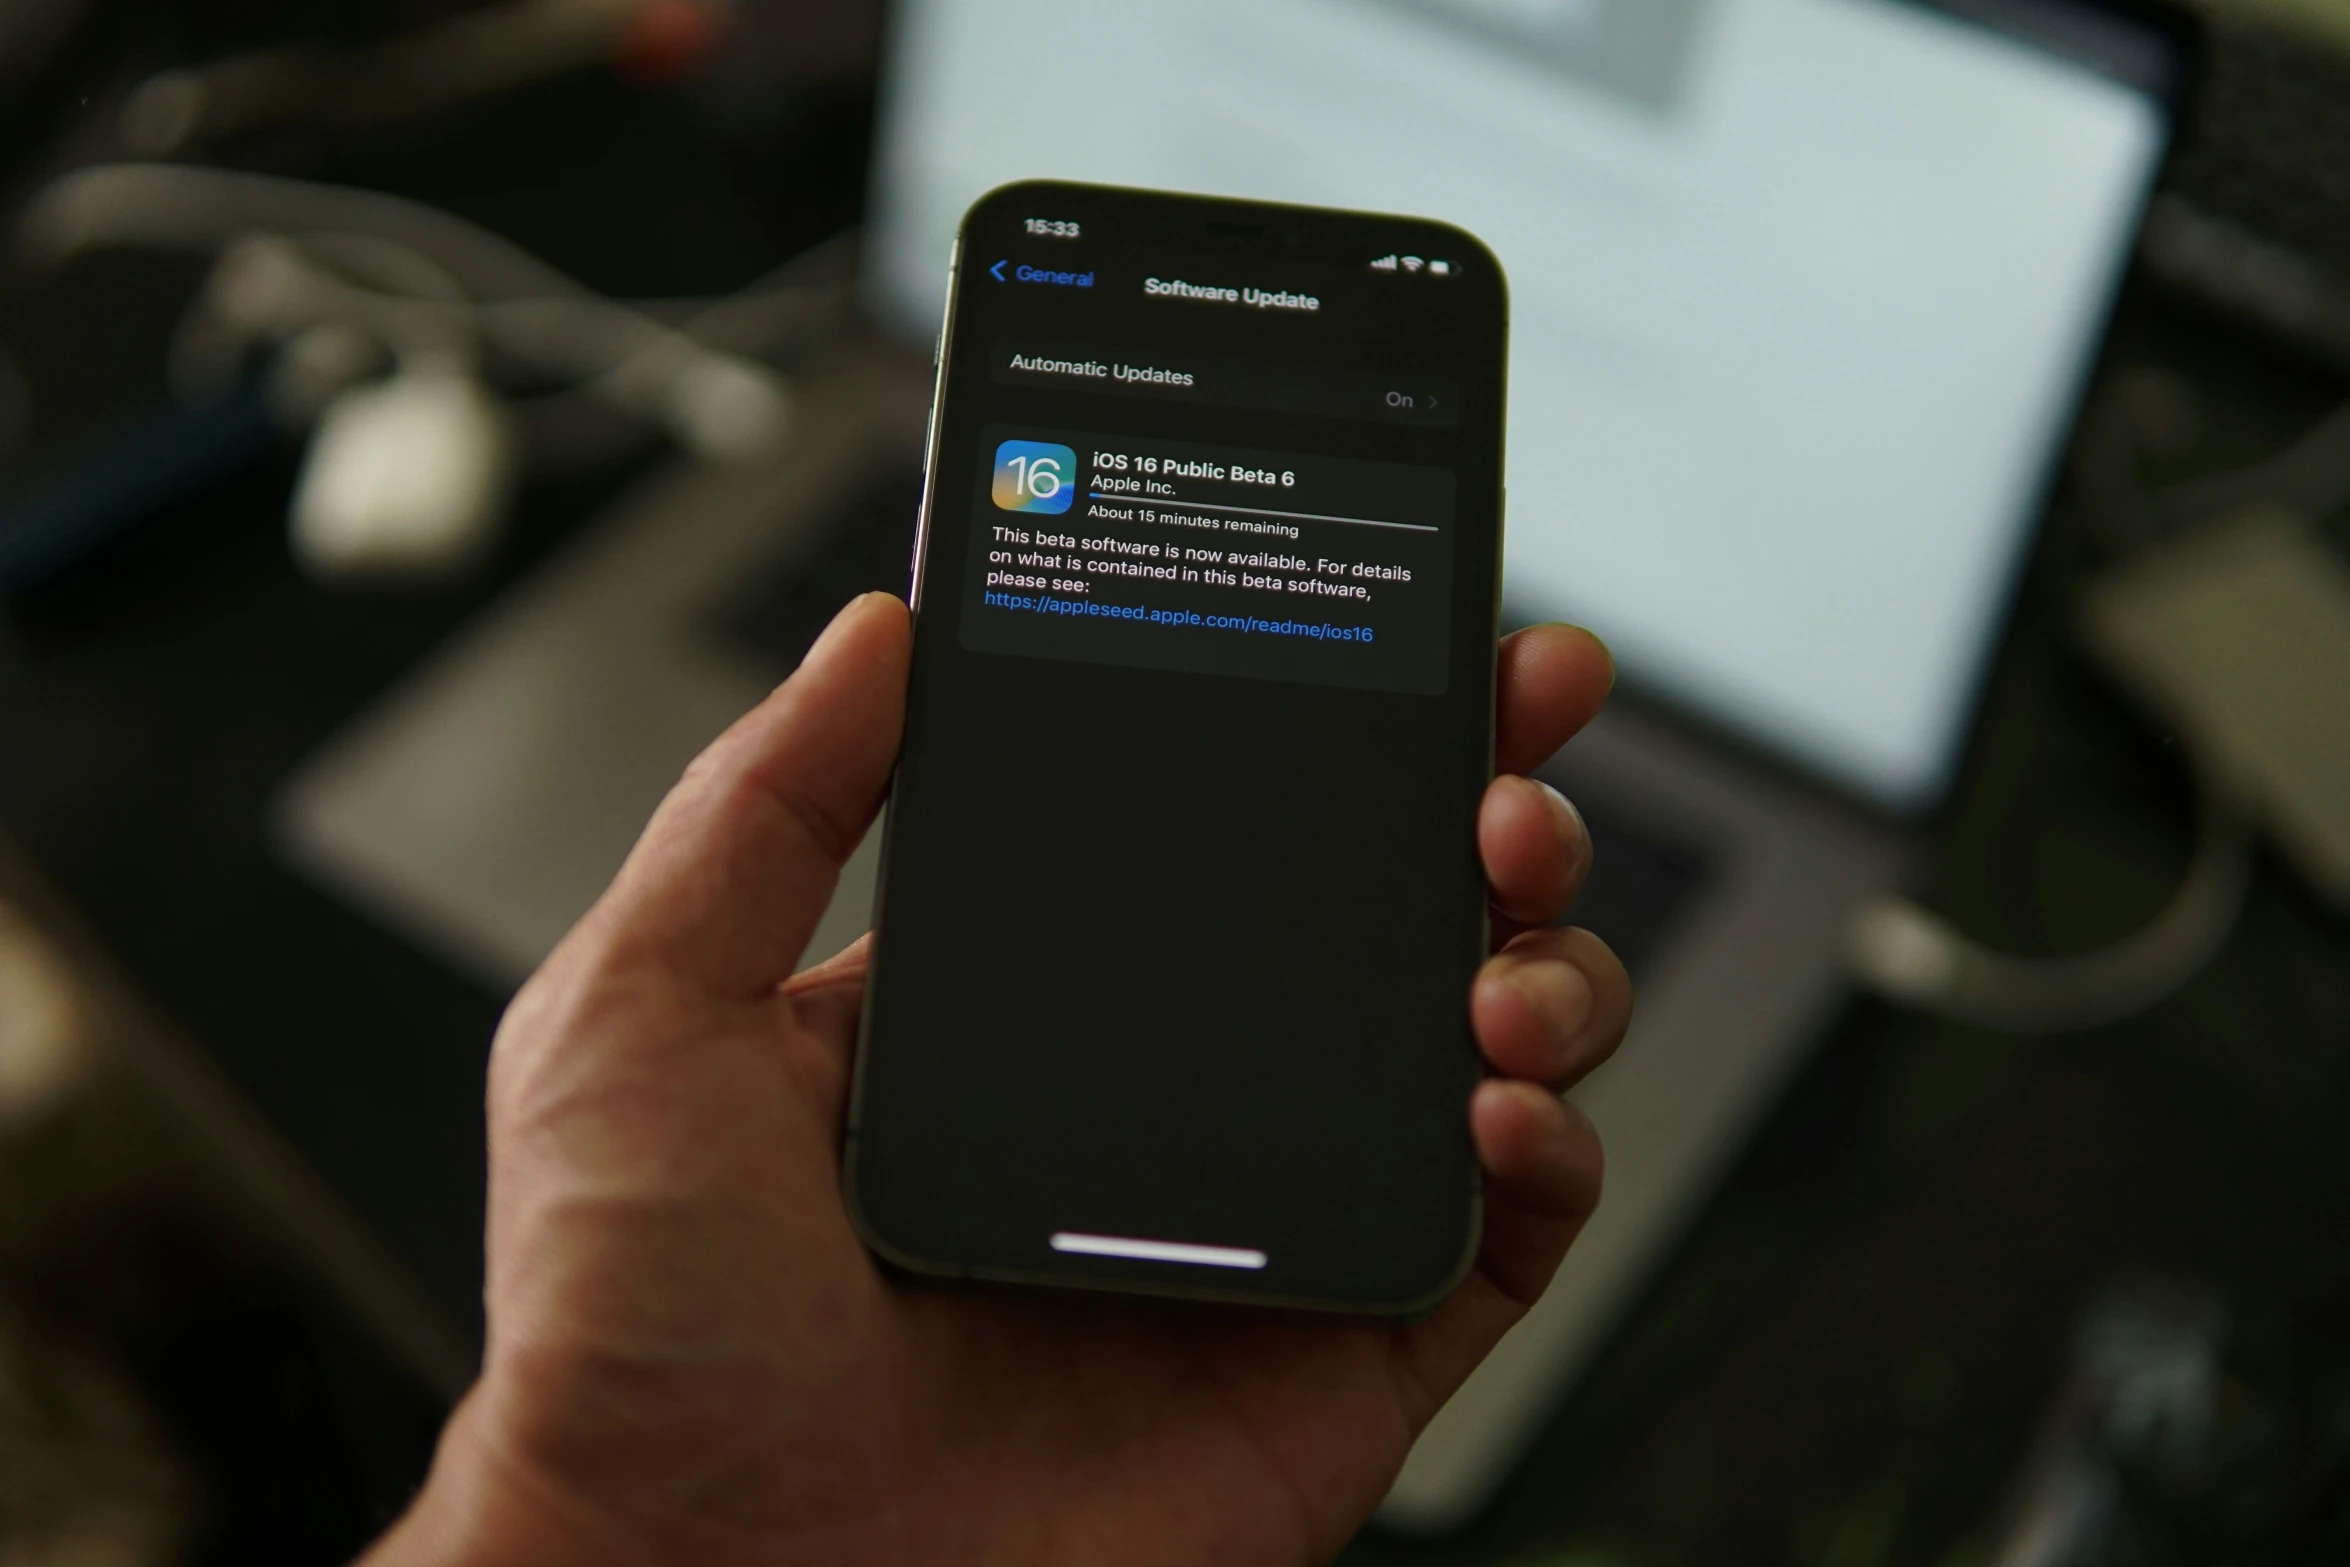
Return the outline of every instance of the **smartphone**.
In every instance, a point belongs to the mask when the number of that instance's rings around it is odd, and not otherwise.
[[[1492,768],[1506,347],[1506,282],[1491,252],[1461,228],[1415,219],[1040,181],[996,189],[968,211],[956,244],[914,562],[914,646],[906,730],[885,829],[874,951],[845,1144],[845,1186],[863,1237],[885,1261],[925,1274],[1400,1315],[1430,1307],[1465,1273],[1480,1236],[1480,1182],[1466,1112],[1481,1069],[1468,1022],[1469,987],[1489,939],[1474,821]]]

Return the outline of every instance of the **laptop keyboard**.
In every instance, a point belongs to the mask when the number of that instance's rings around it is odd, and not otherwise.
[[[2149,218],[2142,254],[2152,274],[2327,358],[2350,359],[2350,51],[2307,33],[2262,21],[2237,19],[2212,28],[2211,49],[2162,194]]]
[[[1606,941],[1636,978],[1644,978],[1650,965],[1676,935],[1682,918],[1698,903],[1716,876],[1714,851],[1690,837],[1659,829],[1650,819],[1625,810],[1610,798],[1563,783],[1585,820],[1594,844],[1593,864],[1581,899],[1564,923],[1586,927]]]
[[[871,590],[905,591],[922,478],[916,469],[887,469],[853,490],[812,544],[752,572],[714,606],[707,625],[723,644],[778,680],[794,668],[835,613],[857,595]],[[1570,789],[1595,841],[1595,861],[1586,889],[1571,919],[1608,941],[1636,976],[1642,974],[1712,879],[1711,854],[1702,844],[1657,828],[1650,818],[1585,789]]]
[[[2171,175],[2171,187],[2207,211],[2235,222],[2263,238],[2294,248],[2337,279],[2350,278],[2350,53],[2290,31],[2257,25],[2218,29],[2192,119],[2186,128]]]
[[[863,593],[879,590],[905,594],[922,485],[920,468],[890,468],[873,474],[851,492],[806,547],[790,551],[752,570],[711,607],[706,626],[721,644],[778,681],[791,672],[838,610]]]

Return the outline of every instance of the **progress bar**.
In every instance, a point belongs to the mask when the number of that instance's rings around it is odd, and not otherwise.
[[[1050,1245],[1059,1252],[1203,1266],[1254,1270],[1266,1267],[1268,1260],[1266,1253],[1252,1249],[1223,1247],[1067,1232],[1052,1234]]]
[[[1440,532],[1436,526],[1341,516],[1205,503],[1144,495],[1089,492],[1089,499],[1146,504],[1163,509],[1184,509],[1249,517],[1264,517],[1324,522],[1409,531]]]

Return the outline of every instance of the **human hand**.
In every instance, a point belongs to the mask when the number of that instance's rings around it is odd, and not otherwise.
[[[612,887],[517,996],[498,1033],[489,1073],[488,1347],[481,1379],[449,1422],[426,1490],[369,1560],[757,1563],[1299,1563],[1330,1557],[1371,1513],[1426,1421],[1540,1293],[1599,1196],[1601,1152],[1590,1123],[1557,1095],[1612,1052],[1629,1021],[1631,986],[1619,961],[1589,933],[1547,928],[1579,891],[1591,852],[1581,821],[1557,794],[1524,778],[1598,710],[1613,676],[1597,640],[1560,626],[1519,632],[1500,646],[1498,766],[1477,825],[1500,945],[1465,999],[1491,1074],[1465,1107],[1486,1177],[1484,1233],[1476,1268],[1433,1314],[1413,1325],[904,1282],[883,1272],[850,1227],[840,1188],[840,1142],[868,941],[793,976],[844,860],[878,813],[898,747],[911,640],[905,606],[872,594],[845,609],[788,682],[699,757],[658,811]]]

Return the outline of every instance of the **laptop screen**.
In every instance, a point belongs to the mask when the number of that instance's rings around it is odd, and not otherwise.
[[[2168,136],[2172,60],[2163,34],[2063,0],[1177,0],[897,0],[873,197],[868,277],[886,321],[926,342],[940,322],[953,228],[968,203],[997,183],[1048,176],[1403,212],[1459,222],[1489,241],[1509,271],[1513,308],[1505,600],[1513,618],[1573,618],[1607,638],[1628,678],[1888,807],[1923,807],[1946,787],[2042,493]]]

